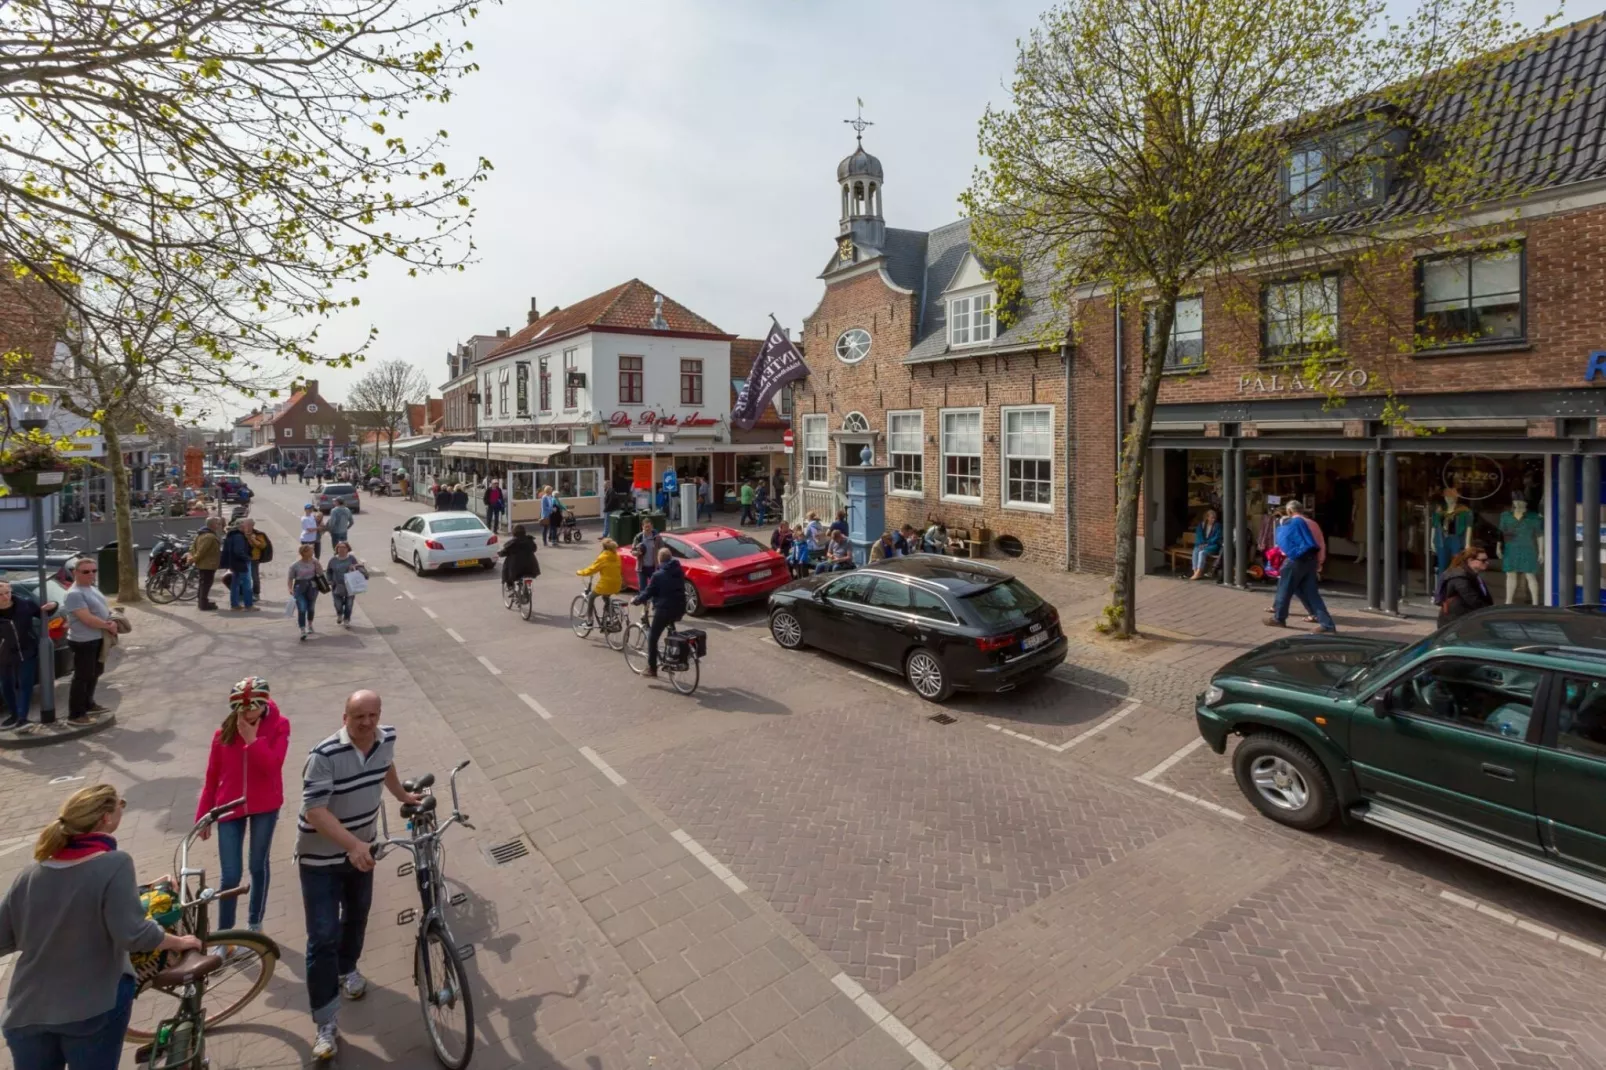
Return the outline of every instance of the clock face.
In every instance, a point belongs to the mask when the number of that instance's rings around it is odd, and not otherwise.
[[[843,332],[836,341],[835,352],[839,359],[845,363],[854,364],[865,358],[871,348],[871,334],[862,328],[852,328]]]
[[[318,407],[316,403],[310,403],[306,405],[305,410],[308,413],[315,413],[318,411]]]
[[[839,241],[839,258],[844,262],[853,260],[854,250],[854,246],[851,238],[845,237]]]

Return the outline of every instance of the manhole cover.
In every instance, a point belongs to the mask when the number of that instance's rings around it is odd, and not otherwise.
[[[494,845],[489,849],[489,854],[494,863],[498,865],[503,865],[527,856],[531,853],[528,846],[523,838],[519,838]]]
[[[950,725],[957,722],[957,718],[951,716],[944,713],[939,713],[927,718],[941,725]]]

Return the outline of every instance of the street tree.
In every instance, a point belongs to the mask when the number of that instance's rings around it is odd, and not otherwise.
[[[389,454],[394,456],[394,443],[400,426],[404,428],[408,405],[423,402],[427,397],[430,385],[423,373],[411,363],[399,359],[376,363],[349,391],[346,408],[348,418],[360,413],[356,420],[367,429],[377,431],[385,440]],[[378,450],[376,441],[376,464],[378,459]]]
[[[1047,12],[1020,46],[1008,106],[988,109],[979,125],[982,164],[962,200],[1008,316],[1028,283],[1057,306],[1054,344],[1081,336],[1094,310],[1142,310],[1142,358],[1129,372],[1131,415],[1121,414],[1112,596],[1100,626],[1123,638],[1135,635],[1137,536],[1149,440],[1179,296],[1205,284],[1238,290],[1233,312],[1258,324],[1263,312],[1244,274],[1278,270],[1309,277],[1338,260],[1354,279],[1432,236],[1462,230],[1469,206],[1504,203],[1520,193],[1525,177],[1503,171],[1500,117],[1552,105],[1500,80],[1500,65],[1522,50],[1546,46],[1517,23],[1506,0],[1427,0],[1401,24],[1380,0],[1072,0]],[[1276,310],[1281,327],[1301,342],[1291,371],[1319,390],[1322,370],[1345,358],[1320,308]],[[1404,353],[1414,345],[1413,323],[1386,325]],[[1409,176],[1410,203],[1388,195],[1400,175]],[[1370,312],[1386,321],[1398,303],[1377,299]]]

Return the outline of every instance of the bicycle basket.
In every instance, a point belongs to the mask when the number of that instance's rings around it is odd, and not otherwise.
[[[688,628],[678,630],[678,637],[686,642],[695,652],[699,658],[707,657],[707,633],[700,629]]]
[[[663,640],[663,656],[666,663],[675,666],[683,666],[689,662],[691,645],[683,635],[666,635]]]
[[[187,936],[191,927],[184,911],[176,906],[178,890],[169,882],[160,882],[139,888],[140,901],[147,917],[158,922],[167,931]],[[178,961],[182,955],[179,951],[130,952],[130,961],[135,970],[137,984],[142,990],[158,972]]]

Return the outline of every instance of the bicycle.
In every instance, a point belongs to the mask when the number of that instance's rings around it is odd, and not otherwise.
[[[414,859],[398,868],[398,876],[415,875],[422,911],[404,910],[398,917],[399,925],[419,921],[413,966],[420,1010],[438,1062],[449,1070],[464,1070],[472,1056],[474,1041],[473,1002],[462,960],[472,956],[472,948],[458,948],[443,912],[443,899],[454,905],[467,898],[461,893],[446,899],[444,884],[444,846],[440,837],[455,823],[474,829],[459,805],[455,777],[471,763],[465,759],[449,775],[453,812],[443,825],[436,822],[437,797],[430,791],[435,781],[432,773],[402,783],[408,793],[425,793],[418,804],[402,804],[401,815],[407,819],[408,837],[388,837],[388,822],[381,807],[381,838],[375,843],[374,856],[376,863],[391,846],[408,850]],[[443,1019],[461,1009],[461,1042],[454,1044],[448,1039],[448,1023]]]
[[[177,931],[201,938],[205,951],[185,953],[179,960],[140,979],[125,1039],[144,1045],[136,1051],[136,1061],[163,1070],[198,1070],[207,1065],[204,1032],[236,1015],[267,987],[281,954],[276,942],[261,933],[244,930],[210,931],[210,904],[247,894],[248,882],[221,892],[206,886],[204,869],[189,866],[189,848],[196,837],[245,802],[243,798],[210,810],[194,825],[175,851]],[[177,1014],[163,1015],[171,1004],[143,995],[153,991],[178,999]]]
[[[600,623],[593,609],[592,600],[593,580],[588,578],[584,593],[576,597],[571,604],[570,616],[572,629],[579,638],[586,638],[593,629],[600,626],[605,642],[611,649],[622,650],[625,644],[628,615],[624,608],[613,600],[611,595],[600,596],[603,600],[604,606]]]
[[[699,642],[680,632],[672,622],[660,640],[658,667],[677,692],[688,695],[694,693],[700,681],[700,661]],[[647,670],[647,638],[650,629],[651,615],[650,605],[645,608],[640,623],[628,623],[622,648],[627,665],[638,676]],[[683,651],[683,656],[670,657],[671,638],[680,639],[679,643],[673,645]],[[696,639],[701,640],[701,633],[697,633]]]
[[[529,621],[533,618],[533,590],[532,585],[534,577],[521,577],[515,584],[502,583],[502,588],[504,607],[510,610],[517,608],[524,620]]]

